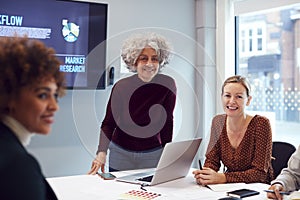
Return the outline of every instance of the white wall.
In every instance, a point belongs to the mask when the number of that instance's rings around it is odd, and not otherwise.
[[[130,34],[139,31],[155,31],[164,35],[171,41],[174,47],[174,57],[170,64],[163,72],[173,76],[177,82],[178,92],[177,104],[175,110],[175,115],[174,140],[179,140],[194,137],[197,122],[199,115],[197,114],[195,119],[195,113],[199,112],[197,105],[198,100],[194,90],[195,86],[195,48],[198,44],[194,41],[195,37],[195,0],[154,0],[150,1],[142,0],[117,0],[97,1],[92,2],[108,3],[108,14],[109,12],[108,23],[107,58],[107,67],[115,66],[118,69],[120,62],[119,54],[122,41]],[[67,95],[60,100],[60,110],[57,114],[53,130],[48,136],[37,136],[33,137],[28,149],[37,159],[40,163],[46,177],[73,175],[86,173],[89,169],[97,148],[99,135],[99,126],[104,116],[106,103],[110,92],[111,85],[104,90],[93,91],[89,90],[84,91],[80,90],[68,90]]]

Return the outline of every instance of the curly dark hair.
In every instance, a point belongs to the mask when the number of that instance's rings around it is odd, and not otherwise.
[[[16,98],[22,87],[38,84],[41,80],[48,79],[54,79],[56,83],[57,87],[58,96],[61,97],[65,94],[65,77],[64,73],[60,71],[60,62],[55,55],[55,49],[46,46],[43,42],[34,39],[30,39],[27,37],[15,37],[0,37],[0,117],[1,117],[8,112],[8,103],[12,98]]]

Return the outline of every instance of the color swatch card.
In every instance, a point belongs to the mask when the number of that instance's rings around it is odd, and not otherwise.
[[[132,190],[130,191],[120,195],[120,199],[125,200],[150,200],[155,199],[161,196],[162,195],[157,193],[145,191],[139,190]]]

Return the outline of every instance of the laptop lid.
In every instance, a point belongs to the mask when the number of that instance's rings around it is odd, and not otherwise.
[[[166,144],[159,161],[155,171],[137,173],[117,178],[116,180],[126,182],[147,185],[154,185],[162,183],[180,178],[186,176],[190,169],[193,160],[199,148],[202,138],[197,138],[189,140],[175,142],[171,142]],[[152,178],[150,182],[150,180],[146,181],[150,175]]]

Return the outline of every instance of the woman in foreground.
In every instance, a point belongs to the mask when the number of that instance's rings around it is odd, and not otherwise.
[[[1,199],[17,200],[24,199],[33,200],[58,199],[46,180],[36,159],[28,153],[25,147],[29,142],[31,136],[35,134],[46,135],[51,131],[51,127],[54,121],[54,114],[59,108],[57,99],[64,94],[64,86],[65,80],[63,72],[58,71],[60,64],[53,49],[47,47],[40,41],[17,37],[11,38],[0,37],[0,159],[0,195]]]

